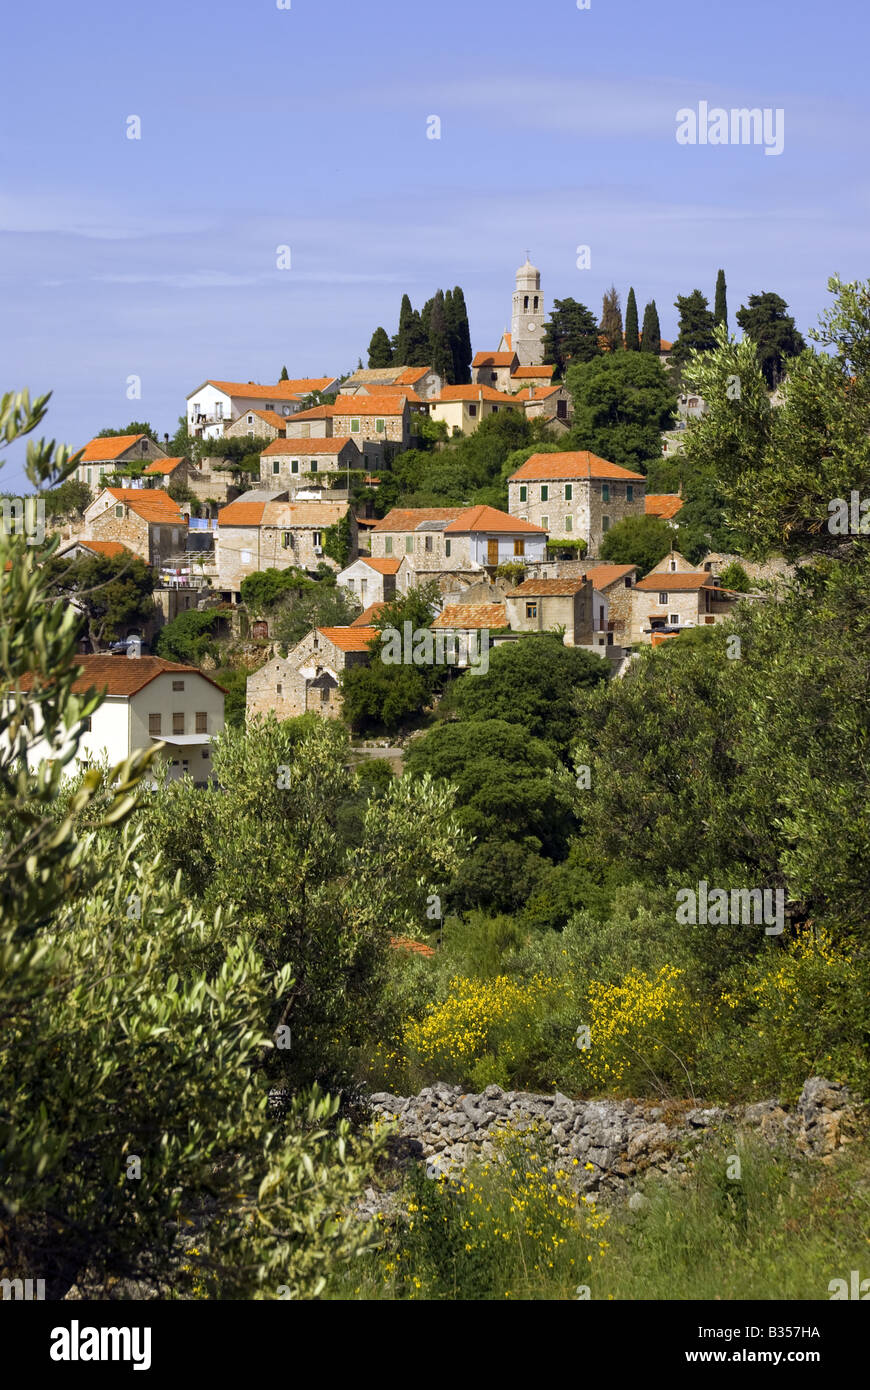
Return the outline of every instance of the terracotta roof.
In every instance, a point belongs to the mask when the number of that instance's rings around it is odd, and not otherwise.
[[[533,534],[543,536],[547,534],[543,528],[525,520],[508,514],[490,506],[481,505],[466,509],[446,527],[446,533],[497,532],[508,534]]]
[[[436,953],[434,949],[430,946],[409,938],[399,937],[390,937],[390,944],[391,948],[415,953],[425,957],[434,957]]]
[[[94,438],[86,445],[80,463],[109,461],[117,459],[138,441],[146,437],[142,433],[132,435],[112,436],[104,438]]]
[[[444,386],[439,396],[431,398],[429,403],[433,405],[460,401],[477,402],[481,400],[488,403],[512,405],[516,406],[518,402],[517,397],[497,390],[491,386],[474,383],[462,385]]]
[[[402,384],[412,386],[419,381],[433,369],[428,366],[423,367],[408,367],[403,369],[399,375],[395,378],[396,384]]]
[[[645,482],[644,475],[632,472],[586,451],[570,452],[540,453],[532,456],[510,477],[509,481],[576,479],[604,479]]]
[[[305,378],[278,382],[274,385],[262,385],[258,383],[207,379],[202,385],[211,385],[231,396],[252,399],[270,399],[291,400],[318,390],[322,391],[332,384],[334,378]],[[185,398],[190,399],[203,387],[199,386]]]
[[[684,504],[682,498],[674,494],[645,494],[645,514],[655,516],[664,519],[669,519],[676,515]]]
[[[511,366],[515,358],[515,353],[511,351],[482,351],[475,354],[472,363],[472,367],[482,367],[486,366],[499,367]]]
[[[262,526],[281,528],[306,527],[318,529],[333,525],[342,520],[348,512],[348,504],[344,502],[298,502],[275,501],[265,503],[262,519]]]
[[[388,532],[406,532],[414,530],[422,521],[451,521],[459,517],[465,509],[461,508],[423,508],[401,509],[394,508],[372,527],[373,533]]]
[[[502,628],[507,626],[506,609],[504,603],[489,603],[485,604],[462,604],[445,606],[441,614],[432,622],[431,627],[438,629],[477,629]]]
[[[265,502],[245,502],[242,497],[218,510],[218,526],[235,525],[256,526],[260,524],[266,504]]]
[[[144,470],[144,474],[168,474],[175,470],[180,464],[184,462],[184,456],[179,457],[168,457],[164,459],[152,461]]]
[[[513,398],[522,401],[524,404],[528,402],[545,399],[550,396],[558,394],[561,389],[559,384],[535,387],[526,387],[520,390]]]
[[[242,414],[252,414],[261,419],[274,428],[284,430],[286,423],[286,417],[281,416],[273,411],[255,409]],[[242,416],[239,416],[239,419],[232,423],[238,423]]]
[[[342,438],[308,439],[303,438],[277,439],[271,442],[262,452],[261,457],[274,456],[317,454],[338,454],[349,444],[356,447],[351,438],[341,437]]]
[[[385,390],[376,392],[371,396],[344,395],[338,397],[335,402],[329,409],[333,415],[366,415],[379,416],[403,414],[406,402],[413,393],[409,391],[395,392]]]
[[[95,553],[113,557],[125,554],[135,554],[120,542],[93,540],[81,540],[75,543]]]
[[[706,572],[691,571],[680,573],[655,573],[647,576],[635,583],[634,588],[643,592],[693,591],[703,588],[715,588],[711,581],[711,576]]]
[[[343,388],[350,384],[362,384],[367,386],[372,383],[393,383],[393,385],[407,385],[412,386],[432,370],[430,366],[414,367],[399,365],[381,368],[361,368],[350,374],[342,384]]]
[[[385,602],[378,602],[370,605],[349,625],[352,627],[368,627],[372,624],[372,620],[378,616],[382,610],[388,606]]]
[[[519,596],[526,597],[543,596],[572,596],[583,588],[585,584],[585,577],[574,577],[576,578],[530,579],[525,581],[516,587],[508,597]]]
[[[123,502],[135,513],[149,522],[182,524],[186,521],[178,506],[163,489],[110,487],[105,490],[118,502]],[[105,516],[105,511],[98,515]]]
[[[543,365],[539,366],[519,366],[512,374],[512,380],[521,379],[525,380],[542,378],[551,378],[555,370],[555,365]]]
[[[625,564],[619,565],[615,564],[609,565],[604,564],[591,567],[586,571],[587,578],[592,582],[594,588],[600,592],[618,580],[622,580],[630,574],[636,572],[637,566]]]
[[[194,666],[170,662],[155,656],[143,656],[136,658],[106,655],[84,655],[76,658],[77,665],[83,668],[83,674],[74,683],[72,688],[75,693],[83,693],[91,689],[104,690],[110,696],[131,696],[164,673],[184,673],[201,677],[222,690],[218,684]],[[18,684],[23,691],[32,688],[33,676],[29,673],[21,677]]]
[[[304,411],[300,411],[295,413],[287,419],[286,423],[298,421],[307,421],[315,419],[322,419],[331,418],[333,413],[333,408],[329,405],[318,405],[310,408]]]
[[[385,558],[381,559],[364,556],[362,558],[367,565],[376,571],[382,574],[396,574],[402,562],[398,559]]]
[[[361,385],[362,389],[352,395],[346,393],[346,398],[350,400],[364,401],[368,399],[376,401],[385,395],[394,396],[402,396],[411,404],[425,404],[426,400],[422,397],[409,385],[404,385],[398,383],[384,384],[374,383]]]
[[[508,350],[512,350],[512,333],[505,333],[503,336],[503,340],[507,345]]]
[[[316,630],[334,645],[344,652],[367,652],[371,641],[380,635],[378,629],[368,626],[349,626],[321,627]]]

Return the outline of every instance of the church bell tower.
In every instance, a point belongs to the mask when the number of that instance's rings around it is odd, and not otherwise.
[[[543,341],[546,318],[540,283],[540,271],[531,264],[526,252],[526,262],[516,271],[516,286],[513,297],[512,320],[512,345],[521,366],[537,366],[543,363]]]

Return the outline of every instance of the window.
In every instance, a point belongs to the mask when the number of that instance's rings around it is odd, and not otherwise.
[[[610,525],[610,517],[606,515],[602,517],[602,531],[606,533],[609,529]]]
[[[537,602],[531,602],[527,601],[525,606],[526,608],[526,619],[533,619],[537,618],[538,607]]]
[[[564,496],[566,501],[572,500],[573,496],[573,485],[570,483],[566,483],[565,486]]]
[[[624,583],[624,587],[628,588],[632,588],[632,578],[630,575],[625,578]]]
[[[360,433],[360,422],[359,418],[351,418],[351,433]]]
[[[559,420],[567,420],[567,401],[561,399],[557,401],[556,418]]]
[[[499,409],[499,407],[495,405],[494,405],[492,409],[492,414],[498,413]]]
[[[172,685],[172,689],[174,692],[179,691],[184,691],[185,686],[183,680],[173,680]]]
[[[380,433],[384,432],[385,426],[385,422],[383,418],[379,418],[381,419],[376,419],[376,431]]]
[[[663,593],[659,592],[658,601],[661,606],[666,606],[668,601],[668,597],[667,593]]]
[[[433,538],[430,534],[425,536],[424,548],[427,552],[431,552],[433,548]]]
[[[450,557],[451,553],[451,541],[449,538],[445,538],[445,557]]]
[[[280,463],[277,459],[272,461],[272,471],[273,475],[277,475],[280,470]]]
[[[317,473],[318,469],[318,463],[316,459],[310,459],[310,473]]]
[[[274,403],[267,403],[263,408],[267,411],[274,411],[275,408]]]
[[[534,296],[534,300],[533,305],[534,310],[537,311],[539,302],[538,296]]]
[[[321,532],[318,530],[314,530],[312,536],[312,542],[315,548],[320,547],[322,543]]]
[[[149,735],[158,736],[161,734],[161,727],[162,717],[160,713],[152,713],[148,715]]]
[[[528,311],[529,305],[529,296],[525,294],[524,299],[524,309]]]
[[[254,430],[250,428],[247,432],[249,438],[254,438]]]
[[[278,697],[281,697],[283,693],[283,686],[282,682],[278,682],[276,686],[276,693]]]
[[[114,511],[116,519],[123,519],[125,510],[123,503],[115,506]]]
[[[220,402],[216,402],[214,408],[214,414],[216,420],[221,420],[223,416],[223,404]]]
[[[209,757],[209,751],[207,750],[203,750],[202,753],[202,758],[207,760]]]
[[[671,572],[676,572],[676,561],[672,559],[670,562],[669,568]]]
[[[602,484],[602,502],[609,502],[610,498],[610,489],[608,484]]]
[[[549,500],[549,488],[547,484],[541,484],[541,495],[540,500],[544,502]]]
[[[83,732],[92,732],[92,719],[89,715],[81,721],[81,727]]]
[[[470,403],[468,408],[468,412],[470,417],[475,417],[477,414],[477,404]]]
[[[629,502],[633,501],[634,495],[633,485],[626,485],[626,498]]]
[[[293,539],[291,531],[282,531],[282,548],[293,548]]]
[[[570,514],[566,515],[564,524],[566,532],[571,532],[573,529],[573,519]]]
[[[385,555],[391,556],[393,552],[393,540],[391,536],[385,536]]]
[[[242,550],[240,555],[241,563],[244,565],[250,565],[252,558],[252,552],[249,550]]]
[[[408,535],[405,539],[405,554],[413,554],[414,549],[413,536]]]
[[[174,712],[172,716],[173,735],[178,736],[183,736],[185,731],[185,716],[183,712]]]
[[[679,626],[680,620],[679,614],[671,613],[673,614],[669,614],[669,625],[674,626]]]
[[[195,733],[208,733],[208,717],[207,712],[196,712],[195,719]]]
[[[321,688],[321,702],[325,703],[330,700],[330,689],[325,686]]]
[[[520,485],[519,492],[519,500],[522,504],[527,501],[527,494],[528,490],[526,485]]]
[[[253,415],[249,414],[247,418],[247,424],[249,425],[253,425]]]
[[[525,543],[523,538],[516,538],[514,541],[513,551],[515,556],[525,556]]]
[[[498,378],[497,377],[497,373],[492,371],[491,376],[491,382],[496,383]]]
[[[291,460],[291,474],[295,475],[299,473],[299,460]]]

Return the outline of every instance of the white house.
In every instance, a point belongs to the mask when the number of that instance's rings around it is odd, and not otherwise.
[[[86,721],[75,759],[67,767],[71,774],[107,757],[111,766],[160,741],[168,745],[161,756],[175,778],[189,774],[198,786],[211,778],[211,741],[224,727],[224,690],[194,666],[175,664],[154,656],[82,656],[76,658],[84,673],[74,682],[73,692],[105,691],[103,702]],[[69,744],[64,738],[56,748],[44,741],[34,746],[29,761],[32,767],[56,755]],[[32,677],[24,677],[19,684],[26,692],[32,685]]]
[[[275,414],[284,419],[300,409],[304,398],[313,392],[330,393],[338,390],[337,378],[322,377],[288,380],[269,385],[208,379],[186,397],[186,411],[188,430],[192,436],[207,438],[219,438],[223,436],[226,424],[238,420],[242,414],[259,410]]]

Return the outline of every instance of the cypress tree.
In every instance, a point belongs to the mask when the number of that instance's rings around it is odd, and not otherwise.
[[[409,296],[405,294],[402,299],[400,311],[398,331],[394,356],[394,364],[400,366],[428,365],[425,359],[428,348],[428,342],[423,332],[420,316],[412,307]]]
[[[387,367],[392,365],[393,359],[391,344],[385,329],[379,326],[372,336],[368,351],[368,365],[369,369]]]
[[[725,275],[724,270],[720,268],[717,274],[714,307],[714,321],[716,325],[722,324],[727,328],[727,304]]]
[[[625,349],[631,351],[639,351],[640,344],[637,304],[634,288],[630,287],[627,299],[625,315]]]
[[[471,364],[472,358],[471,339],[467,308],[462,287],[455,286],[449,298],[445,297],[445,311],[447,318],[453,357],[453,383],[458,384],[468,384],[471,380]]]
[[[602,307],[602,315],[600,325],[600,331],[610,345],[611,352],[621,350],[623,346],[623,327],[621,307],[618,293],[614,285],[604,293]]]
[[[289,380],[289,375],[285,364],[282,368],[281,374],[279,380],[282,381]]]
[[[433,299],[429,316],[429,364],[438,375],[449,382],[453,372],[453,359],[446,317],[443,292],[439,289]]]
[[[661,350],[661,336],[659,319],[654,299],[645,306],[642,332],[641,351],[659,354]]]

